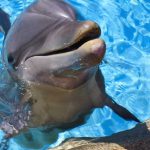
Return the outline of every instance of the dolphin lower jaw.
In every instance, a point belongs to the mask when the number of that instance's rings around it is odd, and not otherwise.
[[[41,85],[52,86],[65,90],[72,90],[77,88],[81,86],[90,80],[94,74],[98,67],[99,66],[94,66],[80,71],[76,70],[71,70],[65,71],[67,70],[58,73],[56,72],[54,77],[54,73],[47,73],[43,72],[37,73],[37,74],[27,69],[25,71],[23,68],[22,72],[18,73],[18,77],[19,81],[24,81],[25,84],[30,86],[30,83],[34,83],[38,85],[43,84]]]

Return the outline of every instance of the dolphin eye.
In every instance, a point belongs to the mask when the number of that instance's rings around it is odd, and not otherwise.
[[[8,57],[8,63],[13,64],[14,63],[14,59],[10,54]]]

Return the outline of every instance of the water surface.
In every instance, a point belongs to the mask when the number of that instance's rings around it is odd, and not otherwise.
[[[65,0],[69,3],[75,7],[80,14],[79,18],[84,18],[87,20],[92,20],[97,22],[101,26],[102,32],[102,38],[106,41],[107,51],[103,63],[99,65],[101,69],[105,78],[106,89],[108,94],[113,97],[114,100],[128,109],[142,121],[146,121],[150,116],[150,48],[150,2],[147,0]],[[102,109],[97,109],[93,110],[92,114],[86,117],[86,123],[75,128],[66,131],[62,131],[57,129],[50,133],[42,133],[38,130],[32,130],[33,135],[36,135],[33,140],[34,140],[35,144],[46,145],[41,149],[46,150],[50,146],[55,146],[61,143],[64,139],[72,137],[98,137],[107,136],[117,132],[132,128],[137,124],[133,121],[126,121],[113,112],[110,108],[106,107]],[[33,0],[4,0],[0,2],[0,7],[10,14],[11,20],[13,22],[23,9],[29,5]],[[22,148],[17,144],[16,139],[12,139],[9,143],[9,150],[25,150],[25,148]],[[2,64],[0,64],[0,85],[1,89],[7,86],[6,82],[4,83],[5,78]],[[0,33],[0,40],[1,44],[0,47],[2,48],[3,37]],[[23,137],[20,137],[19,141],[23,140]],[[3,134],[1,131],[1,138]]]

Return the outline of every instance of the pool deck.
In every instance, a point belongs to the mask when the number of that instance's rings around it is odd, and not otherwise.
[[[114,134],[111,136],[103,138],[93,139],[73,139],[65,142],[60,146],[56,148],[49,150],[150,150],[150,120],[149,120],[144,123],[139,124],[134,128],[130,130]]]

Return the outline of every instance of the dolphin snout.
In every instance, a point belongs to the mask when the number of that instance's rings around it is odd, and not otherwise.
[[[64,28],[68,31],[65,36],[64,31],[64,30],[60,32],[63,32],[64,36],[59,36],[55,41],[55,42],[56,43],[50,41],[46,43],[43,47],[41,52],[44,53],[44,48],[46,48],[45,52],[47,52],[45,54],[33,55],[25,60],[24,64],[24,68],[28,68],[26,70],[24,69],[22,74],[23,74],[25,80],[33,81],[34,80],[41,82],[45,82],[48,84],[53,84],[57,86],[63,87],[65,86],[60,84],[66,82],[65,88],[74,88],[78,86],[83,82],[88,79],[89,76],[91,71],[90,70],[99,64],[103,58],[105,53],[106,47],[105,43],[102,39],[98,39],[101,33],[100,27],[94,22],[90,21],[85,21],[87,22],[81,22],[77,24],[72,24],[73,26],[72,27],[68,28]],[[53,50],[48,50],[49,47],[54,44],[59,43],[59,47],[62,44],[61,48]],[[64,41],[68,41],[70,42],[65,48],[63,45],[62,39]],[[56,84],[57,79],[59,81],[59,85]],[[73,28],[74,25],[76,28]],[[74,29],[75,30],[70,30],[70,29]],[[58,32],[57,30],[57,34],[58,36]],[[50,43],[51,42],[51,45],[49,45]],[[51,75],[54,74],[54,76]],[[67,37],[69,36],[70,38]],[[47,39],[48,41],[48,36]]]
[[[92,64],[95,65],[101,61],[105,53],[106,49],[106,47],[105,42],[101,39],[93,39],[95,40],[91,40],[87,42],[81,46],[79,47],[77,51],[80,53],[80,58],[83,54],[83,58],[86,60],[87,59],[89,63],[90,61],[94,63]]]

